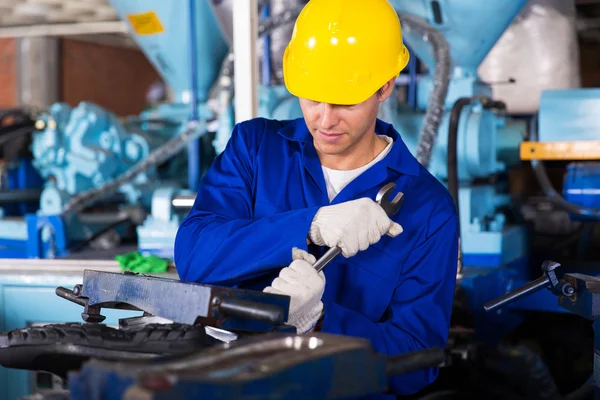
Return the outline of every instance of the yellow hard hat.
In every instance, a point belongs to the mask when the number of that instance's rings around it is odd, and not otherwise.
[[[289,92],[296,96],[319,102],[342,105],[358,104],[366,100],[378,91],[387,81],[398,76],[409,60],[409,52],[403,43],[401,25],[395,9],[385,0],[310,0],[300,14],[295,23],[291,39],[284,53],[283,60],[284,82]]]

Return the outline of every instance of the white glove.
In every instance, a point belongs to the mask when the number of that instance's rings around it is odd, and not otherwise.
[[[293,262],[287,267],[282,269],[278,277],[273,280],[272,284],[264,289],[263,292],[291,296],[288,321],[288,325],[297,327],[297,333],[302,334],[307,332],[314,326],[321,316],[323,311],[323,304],[321,300],[325,286],[325,277],[323,272],[317,272],[313,265],[316,261],[315,257],[301,249],[293,248],[292,253]]]
[[[390,219],[381,206],[369,198],[360,199],[323,207],[316,213],[309,231],[309,236],[312,242],[320,246],[333,247],[337,246],[341,249],[343,257],[351,257],[359,251],[365,250],[371,245],[379,241],[381,237],[386,234],[392,237],[398,236],[404,230],[401,226]]]

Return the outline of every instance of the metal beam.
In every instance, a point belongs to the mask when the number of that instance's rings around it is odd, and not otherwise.
[[[256,117],[258,113],[258,79],[259,81],[257,50],[258,30],[258,0],[245,0],[238,3],[233,9],[233,30],[234,70],[235,78],[234,82],[235,88],[235,119],[236,123],[251,119]]]
[[[18,104],[36,108],[44,108],[48,107],[59,100],[58,86],[59,80],[59,48],[58,39],[54,37],[26,37],[17,39],[18,91]]]
[[[82,35],[106,33],[117,33],[128,34],[128,30],[126,24],[121,21],[108,21],[106,22],[93,22],[77,23],[55,24],[22,25],[16,26],[8,26],[0,27],[0,38],[28,37],[39,36],[61,36]]]

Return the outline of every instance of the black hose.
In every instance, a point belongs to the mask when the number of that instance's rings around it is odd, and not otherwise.
[[[0,135],[0,147],[13,140],[20,138],[24,135],[29,135],[37,131],[35,127],[25,126],[14,130],[10,132]]]
[[[447,156],[447,182],[448,190],[454,201],[458,213],[459,211],[459,189],[458,166],[457,154],[458,152],[458,131],[460,118],[463,108],[473,102],[474,98],[470,97],[464,97],[458,99],[454,104],[451,110],[448,131]]]
[[[539,354],[524,346],[503,346],[498,349],[497,357],[491,357],[486,360],[486,372],[494,374],[506,382],[505,389],[524,395],[528,398],[555,400],[560,400],[563,398],[560,394],[555,381],[550,372],[549,368]]]
[[[455,102],[451,110],[448,130],[447,151],[447,182],[448,190],[454,201],[458,214],[459,210],[459,189],[458,166],[458,133],[460,118],[463,108],[471,104],[475,101],[479,101],[485,109],[492,109],[505,110],[506,106],[503,102],[494,100],[484,97],[462,97]],[[460,236],[460,223],[459,225],[459,238]]]

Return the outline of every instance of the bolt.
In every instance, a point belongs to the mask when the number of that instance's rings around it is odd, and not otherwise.
[[[563,293],[568,296],[569,296],[573,295],[575,291],[573,287],[570,285],[565,285],[565,287],[563,289]]]
[[[76,284],[73,289],[73,293],[77,296],[81,295],[82,289],[82,285],[80,284]]]

